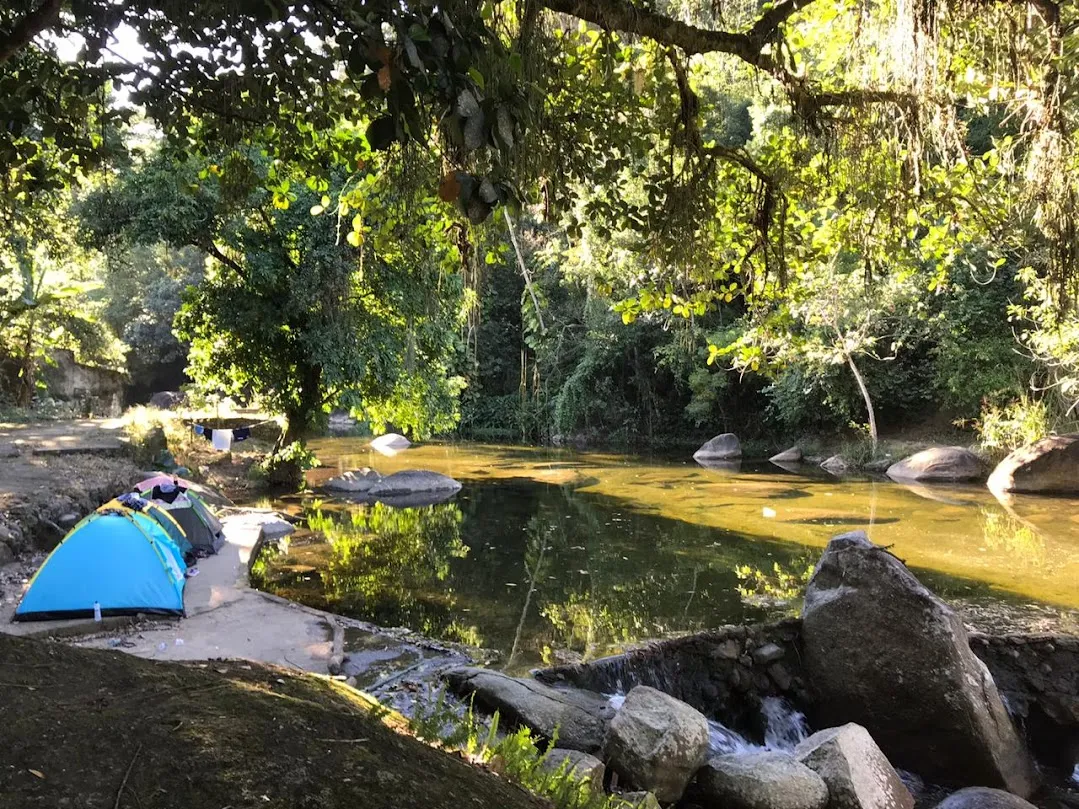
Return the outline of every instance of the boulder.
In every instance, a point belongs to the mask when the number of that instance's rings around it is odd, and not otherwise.
[[[581,690],[557,689],[540,684],[534,680],[514,678],[498,672],[477,668],[462,668],[449,671],[444,676],[451,689],[460,696],[467,698],[474,695],[475,704],[492,712],[497,710],[503,718],[517,724],[526,726],[549,740],[558,728],[557,742],[560,747],[591,753],[598,751],[602,746],[605,732],[613,712],[606,698],[601,695]]]
[[[708,722],[702,714],[690,706],[658,690],[645,686],[636,686],[628,693],[621,708],[611,721],[604,742],[604,756],[611,768],[632,785],[653,792],[660,802],[667,803],[680,799],[689,781],[705,761],[709,742]]]
[[[827,786],[829,809],[914,809],[914,798],[865,728],[852,723],[841,727],[824,730],[814,734],[797,745],[793,756],[821,777]]]
[[[826,471],[834,475],[843,475],[849,472],[850,466],[846,459],[839,455],[834,455],[824,461],[819,465]]]
[[[182,406],[186,401],[186,394],[178,391],[162,391],[152,395],[149,401],[149,405],[154,408],[160,409],[169,410]]]
[[[1079,434],[1049,437],[1014,451],[998,464],[988,480],[988,487],[995,492],[1008,492],[1054,494],[1070,494],[1079,493]]]
[[[939,784],[961,786],[975,784],[1001,786],[1026,797],[1036,786],[1035,770],[987,669],[972,653],[961,617],[924,587],[894,555],[870,542],[862,531],[834,537],[827,547],[806,590],[803,611],[804,668],[818,697],[817,724],[836,725],[854,721],[866,728],[890,759],[897,765]]]
[[[770,462],[779,464],[784,463],[797,463],[803,461],[803,455],[802,451],[798,446],[794,446],[775,455],[770,458]]]
[[[382,476],[376,471],[365,467],[361,469],[346,471],[341,475],[332,478],[324,484],[324,488],[329,490],[356,493],[367,493],[374,484],[382,480]]]
[[[410,447],[412,442],[400,434],[390,433],[374,438],[370,443],[371,448],[383,454],[393,455]]]
[[[455,492],[461,490],[461,483],[445,475],[436,472],[425,470],[405,470],[381,478],[370,486],[367,492],[370,496],[378,498],[426,493]]]
[[[757,752],[717,756],[709,760],[697,775],[697,784],[706,804],[733,809],[824,809],[829,800],[829,793],[824,781],[819,775],[787,753],[778,751]]]
[[[926,449],[889,466],[886,471],[887,476],[897,481],[914,482],[948,482],[975,481],[984,479],[987,471],[984,463],[980,457],[968,449],[961,447],[951,446]]]
[[[701,446],[693,456],[695,460],[727,460],[740,458],[742,454],[739,440],[734,433],[724,433],[714,437]]]
[[[557,773],[564,769],[565,773],[579,780],[587,780],[597,791],[602,789],[605,770],[603,762],[590,754],[575,750],[560,748],[554,748],[547,752],[541,763],[541,767],[548,772]]]
[[[957,791],[938,804],[936,809],[1036,809],[1031,803],[1011,793],[995,789],[980,787],[971,787]]]
[[[6,542],[0,540],[0,566],[8,564],[14,561],[15,559],[14,553]]]

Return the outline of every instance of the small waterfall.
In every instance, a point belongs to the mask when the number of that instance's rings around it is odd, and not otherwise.
[[[757,751],[765,749],[749,741],[739,734],[717,721],[709,719],[708,723],[709,731],[709,756],[751,753]]]
[[[1079,762],[1074,767],[1073,771],[1071,775],[1071,782],[1077,786],[1079,786]]]
[[[765,740],[765,748],[776,750],[790,750],[810,735],[804,714],[794,709],[781,697],[767,697],[762,700],[761,709],[766,721]]]

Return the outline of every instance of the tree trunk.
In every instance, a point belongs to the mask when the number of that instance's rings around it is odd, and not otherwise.
[[[296,406],[285,413],[287,425],[280,442],[281,446],[285,446],[304,437],[312,423],[323,402],[321,379],[321,367],[313,366],[304,370]]]
[[[29,409],[32,405],[36,382],[35,376],[36,364],[33,354],[33,339],[35,320],[33,313],[31,313],[28,323],[23,353],[19,383],[16,399],[17,406]]]
[[[862,376],[851,354],[846,354],[846,358],[866,405],[869,421],[870,435],[872,440],[874,455],[876,454],[878,442],[878,434],[874,406],[869,392]]]

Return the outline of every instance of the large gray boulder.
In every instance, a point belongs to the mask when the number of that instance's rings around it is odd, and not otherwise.
[[[970,787],[958,791],[949,796],[938,805],[936,809],[1036,809],[1029,802],[1011,793],[995,789],[980,787]]]
[[[852,723],[841,727],[824,730],[812,735],[797,745],[793,756],[821,777],[827,786],[829,809],[914,809],[914,798],[865,728]]]
[[[834,537],[827,547],[808,586],[803,607],[804,668],[819,697],[817,723],[832,726],[854,721],[866,728],[894,764],[940,784],[962,786],[977,784],[999,786],[1026,797],[1036,788],[1036,777],[1032,762],[1002,702],[991,675],[969,648],[967,633],[959,616],[923,586],[895,556],[871,543],[862,531]]]
[[[451,689],[464,698],[474,697],[477,706],[493,712],[497,710],[501,717],[513,723],[526,726],[547,739],[553,738],[557,727],[557,743],[560,747],[591,753],[600,750],[613,711],[606,697],[587,691],[550,688],[531,679],[514,678],[498,672],[477,668],[462,668],[449,671],[444,676]]]
[[[377,483],[382,480],[382,476],[375,470],[365,467],[361,469],[348,471],[327,481],[323,487],[329,490],[353,493],[366,493]]]
[[[828,802],[829,792],[824,780],[814,771],[797,761],[791,754],[778,751],[762,751],[753,753],[724,755],[712,758],[697,774],[697,783],[701,796],[709,806],[713,805],[727,809],[823,809]]]
[[[740,458],[742,454],[739,440],[734,433],[724,433],[714,437],[701,446],[694,454],[694,459],[699,461],[718,460],[728,460]]]
[[[998,464],[988,480],[988,487],[995,492],[1037,493],[1046,494],[1068,494],[1079,493],[1079,435],[1074,434],[1047,438],[1014,451]]]
[[[378,498],[427,493],[455,492],[461,489],[461,483],[443,474],[427,470],[405,470],[383,477],[372,484],[368,491],[369,496]]]
[[[850,464],[840,455],[835,455],[828,458],[821,463],[821,468],[833,475],[840,476],[847,474],[850,470]]]
[[[594,756],[581,751],[561,748],[554,748],[546,753],[541,763],[541,767],[546,771],[552,773],[563,772],[574,779],[586,781],[597,790],[602,790],[605,768],[604,763]]]
[[[799,446],[794,446],[769,458],[770,462],[778,464],[787,463],[800,463],[803,459],[803,453]]]
[[[987,471],[985,464],[979,456],[970,450],[962,447],[952,446],[930,448],[917,453],[889,466],[885,474],[893,480],[911,482],[946,482],[979,481],[985,478]]]
[[[707,720],[699,711],[667,694],[646,686],[636,686],[627,695],[622,706],[609,725],[604,743],[604,756],[609,766],[628,782],[644,790],[652,791],[660,802],[667,803],[680,799],[689,781],[705,761],[709,740]]]

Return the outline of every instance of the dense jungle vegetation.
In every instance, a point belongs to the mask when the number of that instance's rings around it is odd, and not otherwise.
[[[940,0],[732,0],[533,0],[414,2],[247,0],[16,0],[0,9],[0,368],[4,404],[26,408],[47,400],[38,372],[57,348],[70,348],[82,362],[125,370],[143,397],[185,368],[192,392],[258,402],[288,418],[290,439],[320,428],[331,409],[347,408],[377,429],[533,441],[665,443],[732,430],[746,437],[976,426],[988,446],[1007,447],[1074,424],[1079,400],[1075,9],[1050,0],[947,4]]]

